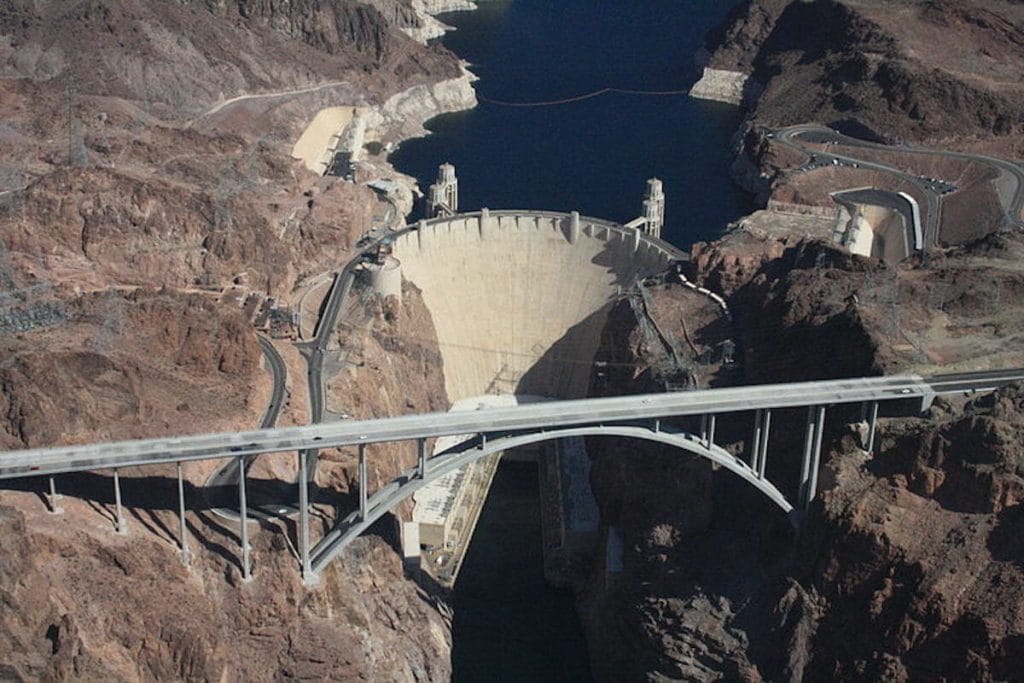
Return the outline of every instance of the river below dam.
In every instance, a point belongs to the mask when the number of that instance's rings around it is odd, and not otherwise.
[[[439,163],[451,162],[458,168],[460,209],[541,209],[571,211],[624,223],[639,215],[647,178],[657,177],[663,180],[667,202],[664,238],[680,247],[719,236],[726,225],[749,211],[749,199],[730,180],[730,141],[741,119],[736,107],[692,99],[684,94],[700,75],[692,59],[708,30],[722,20],[736,1],[604,0],[481,0],[478,10],[439,17],[457,29],[442,39],[445,45],[469,63],[480,79],[475,85],[480,103],[474,110],[437,117],[427,124],[431,136],[403,143],[390,159],[397,169],[416,178],[424,192],[435,179]],[[570,593],[544,584],[536,466],[507,462],[500,467],[454,589],[453,681],[591,681],[586,646]]]

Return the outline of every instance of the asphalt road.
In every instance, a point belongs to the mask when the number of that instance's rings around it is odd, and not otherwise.
[[[263,354],[272,373],[272,393],[260,425],[260,429],[268,429],[275,426],[285,401],[287,369],[283,360],[271,341],[262,336],[257,336]],[[215,504],[220,504],[211,510],[220,516],[236,520],[240,517],[236,503],[234,508],[226,500],[237,493],[239,478],[238,462],[233,458],[227,461],[210,476],[204,486],[208,496],[213,499]],[[244,466],[246,472],[259,455],[246,455]],[[262,508],[257,502],[256,509]]]
[[[336,276],[331,288],[323,313],[318,323],[314,338],[308,346],[307,375],[309,388],[311,424],[318,424],[323,422],[326,410],[326,402],[323,369],[325,354],[337,324],[343,303],[347,298],[354,281],[356,267],[362,260],[360,255],[348,262]],[[307,481],[313,483],[318,457],[319,449],[314,448],[302,451],[300,456],[306,459]]]
[[[936,394],[953,394],[984,390],[1013,381],[1024,380],[1024,368],[995,373],[990,371],[923,378],[916,376],[879,377],[697,390],[682,392],[548,402],[462,412],[421,414],[362,420],[346,420],[315,425],[58,447],[5,452],[0,461],[0,479],[145,465],[215,459],[322,448],[467,434],[505,434],[571,426],[646,421],[663,417],[746,411],[762,408],[784,408],[893,400],[920,400],[926,403]]]
[[[993,390],[1008,383],[1024,379],[1024,369],[1013,369],[1009,370],[1001,370],[957,373],[937,375],[929,377],[927,381],[938,394],[964,393],[969,394],[986,391]]]
[[[861,168],[877,170],[901,177],[919,189],[927,199],[924,239],[926,247],[936,246],[938,240],[941,212],[941,198],[921,177],[896,168],[850,156],[824,151],[810,150],[801,145],[801,140],[818,144],[833,144],[903,153],[938,156],[982,163],[995,168],[1001,175],[1015,184],[1014,192],[1003,208],[1011,225],[1018,228],[1024,228],[1020,217],[1024,202],[1024,169],[1012,162],[994,157],[943,150],[939,150],[909,146],[889,146],[865,141],[843,135],[825,127],[814,125],[798,125],[774,131],[773,135],[780,143],[808,154],[814,154],[825,164],[830,164],[832,159],[848,165],[855,163]]]

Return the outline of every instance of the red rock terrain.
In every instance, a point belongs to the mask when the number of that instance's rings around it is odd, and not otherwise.
[[[457,60],[441,47],[423,47],[399,31],[420,21],[407,0],[218,2],[102,0],[69,3],[13,1],[0,6],[0,383],[0,449],[256,427],[265,408],[271,384],[251,325],[236,306],[217,302],[217,292],[231,284],[287,299],[301,278],[335,268],[353,255],[353,245],[383,208],[367,188],[312,174],[290,159],[291,145],[319,109],[340,104],[374,104],[410,86],[433,83],[460,74]],[[449,677],[450,627],[433,599],[404,578],[397,553],[379,538],[361,541],[310,592],[298,579],[293,524],[268,523],[250,528],[255,579],[240,582],[237,524],[216,518],[201,486],[217,463],[185,465],[190,560],[187,570],[179,560],[175,468],[121,471],[128,534],[113,534],[113,490],[109,472],[58,478],[63,516],[49,515],[32,482],[0,493],[5,550],[0,565],[0,658],[4,680],[254,680],[287,679],[444,680]],[[334,516],[349,506],[353,454],[328,454],[316,496],[318,515]],[[252,491],[293,476],[293,459],[281,457],[254,467]],[[408,310],[393,311],[382,329],[416,318],[417,335],[429,340],[433,330],[413,300]],[[355,398],[376,413],[396,408],[379,402],[377,382],[362,381],[354,390]],[[393,349],[377,377],[390,381],[406,370],[401,349]],[[379,476],[390,478],[411,454],[379,453]],[[305,393],[305,373],[293,371],[288,388]],[[441,373],[410,351],[408,366]],[[416,408],[434,405],[428,382]],[[287,421],[307,420],[288,402]]]
[[[263,408],[258,399],[249,399],[265,381],[259,372],[261,357],[256,341],[241,313],[202,296],[140,290],[131,293],[115,292],[87,294],[66,303],[66,323],[2,337],[3,360],[0,364],[0,437],[5,448],[35,447],[65,442],[84,442],[173,433],[180,428],[186,414],[192,431],[208,431],[256,421]]]
[[[863,453],[858,412],[832,409],[820,495],[798,535],[772,506],[739,481],[706,465],[624,444],[590,448],[605,540],[613,531],[622,538],[622,572],[609,573],[601,555],[581,589],[580,610],[591,645],[592,670],[603,680],[1016,680],[1024,676],[1021,543],[1021,410],[1019,386],[965,405],[939,402],[926,418],[885,417],[874,456]],[[708,42],[710,67],[751,73],[764,87],[738,137],[737,176],[763,200],[823,206],[830,190],[883,183],[839,168],[786,176],[806,158],[771,142],[761,129],[817,121],[868,137],[971,150],[1011,158],[1022,154],[1020,69],[1024,59],[1018,34],[1024,24],[1019,2],[901,2],[752,0],[742,4]],[[734,319],[741,382],[774,382],[916,371],[924,374],[967,369],[1019,367],[1024,360],[1020,234],[990,233],[990,200],[967,192],[950,195],[942,229],[947,246],[893,268],[790,234],[741,225],[717,242],[693,246],[690,279],[725,297]],[[774,415],[768,471],[775,481],[796,481],[801,443],[801,416]],[[751,420],[741,416],[719,422],[719,442],[739,454],[748,444]],[[940,161],[912,172],[954,178],[962,188],[984,181],[967,168],[940,168]],[[652,385],[621,375],[612,392],[628,392]],[[641,362],[644,349],[623,343],[620,362]]]
[[[1024,65],[1024,12],[1019,3],[1003,0],[934,1],[818,0],[811,2],[788,2],[784,0],[753,0],[740,6],[722,29],[711,36],[711,65],[717,68],[745,71],[766,87],[753,109],[754,118],[765,125],[785,125],[808,121],[847,126],[850,130],[871,131],[886,138],[969,147],[996,136],[1012,156],[1020,153],[1023,129],[1019,114],[1024,96],[1017,74]]]
[[[1024,633],[1020,596],[1024,581],[1019,506],[1024,487],[1020,442],[1021,388],[1012,387],[964,406],[939,401],[926,418],[885,417],[874,458],[861,451],[857,410],[832,409],[825,442],[828,454],[819,498],[798,535],[774,506],[738,479],[701,461],[631,443],[591,443],[592,484],[601,508],[603,534],[613,527],[623,540],[622,573],[608,573],[601,558],[580,589],[580,609],[591,646],[592,670],[603,680],[1015,680],[1024,670],[1016,658]],[[942,367],[1015,367],[1021,362],[1018,252],[1024,243],[1016,234],[948,253],[938,268],[892,270],[818,243],[778,241],[741,230],[714,244],[694,247],[692,266],[696,281],[725,295],[735,320],[741,367],[729,381],[773,382],[915,371],[940,372]],[[801,416],[783,411],[774,416],[768,471],[774,482],[796,482],[802,440]],[[717,441],[737,453],[745,453],[753,419],[742,415],[719,421]],[[624,322],[615,334],[621,363],[650,364],[645,347],[622,342],[639,331]],[[1009,291],[998,309],[985,305],[982,292],[995,280]],[[621,372],[611,393],[658,388]],[[898,332],[892,330],[890,291],[895,291],[901,317]],[[950,283],[940,300],[928,294],[938,281]]]

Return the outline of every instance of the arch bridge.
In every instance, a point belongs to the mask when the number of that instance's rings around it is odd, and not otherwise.
[[[862,404],[869,423],[867,450],[873,450],[875,427],[880,403],[911,400],[923,412],[938,394],[986,391],[1024,378],[1024,369],[922,378],[916,375],[851,379],[711,389],[684,392],[542,402],[464,412],[439,413],[364,420],[352,420],[304,426],[5,452],[0,461],[0,479],[35,477],[96,470],[113,470],[116,498],[120,507],[117,471],[123,467],[178,463],[181,548],[185,554],[185,502],[181,480],[181,463],[226,458],[237,460],[240,474],[238,485],[242,529],[247,524],[245,461],[248,456],[333,447],[357,447],[359,455],[359,506],[314,545],[309,542],[308,477],[299,476],[299,553],[303,577],[310,582],[357,537],[374,522],[423,485],[478,458],[522,445],[571,436],[602,435],[639,439],[666,444],[707,459],[744,479],[795,521],[815,497],[826,416],[830,406]],[[767,478],[767,456],[773,410],[806,408],[803,454],[795,501],[781,492],[795,487]],[[367,446],[412,440],[418,443],[418,464],[371,494],[368,490]],[[715,442],[716,420],[722,415],[753,411],[755,416],[747,459],[732,455]],[[427,439],[463,435],[465,440],[441,453],[428,455]],[[666,420],[688,416],[701,418],[699,434],[688,433],[668,424]],[[243,547],[243,576],[249,577],[248,554]]]

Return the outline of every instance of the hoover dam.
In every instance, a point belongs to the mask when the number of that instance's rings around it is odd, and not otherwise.
[[[383,241],[390,255],[367,265],[370,289],[382,297],[401,296],[403,281],[418,289],[435,328],[447,397],[454,410],[469,410],[543,400],[586,397],[596,354],[612,304],[633,290],[637,281],[662,273],[686,256],[656,236],[663,216],[663,199],[645,200],[645,216],[626,226],[573,213],[537,211],[490,211],[445,215],[407,228]],[[411,522],[403,524],[405,555],[410,558],[420,555],[421,545],[441,581],[454,581],[496,470],[496,456],[468,465],[417,490]],[[572,519],[575,511],[593,506],[588,487],[584,497],[550,489],[543,495]],[[586,454],[581,451],[575,458],[554,453],[552,467],[586,468]],[[462,440],[448,438],[434,444],[435,454]],[[446,204],[457,204],[457,190],[450,185]],[[440,177],[454,183],[454,169]],[[655,194],[661,185],[654,179]]]
[[[438,219],[403,233],[394,241],[393,252],[401,267],[394,271],[419,289],[435,325],[443,363],[446,389],[451,402],[489,394],[509,394],[578,399],[586,394],[593,359],[611,304],[639,280],[665,271],[671,264],[686,257],[680,251],[638,229],[627,228],[608,221],[571,214],[535,211],[483,211]]]

